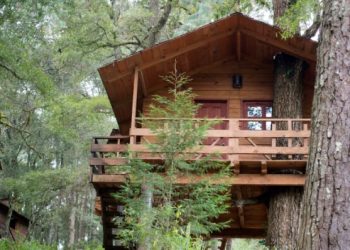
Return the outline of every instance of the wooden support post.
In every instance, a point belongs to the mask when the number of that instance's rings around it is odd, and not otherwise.
[[[136,127],[136,120],[137,104],[138,90],[139,76],[139,72],[138,68],[135,68],[134,76],[133,89],[132,109],[131,122],[131,130],[135,129]],[[135,135],[131,135],[130,138],[130,144],[135,144],[136,142],[136,140]]]
[[[240,165],[239,161],[235,161],[231,162],[231,165],[233,169],[233,173],[236,175],[238,175],[240,172]]]
[[[267,162],[265,161],[261,161],[261,172],[263,175],[267,174]]]
[[[272,138],[272,147],[276,147],[276,138]],[[276,130],[276,123],[272,123],[272,129],[271,127],[272,131],[274,131]],[[270,156],[273,158],[277,157],[276,156],[275,154]]]
[[[223,238],[221,241],[220,250],[225,250],[226,249],[227,239],[228,238]]]
[[[290,119],[287,120],[287,126],[288,124],[287,129],[288,130],[293,130],[292,124],[292,120]]]
[[[241,228],[243,228],[245,223],[244,220],[244,210],[243,205],[240,206],[238,206],[238,207],[239,223]]]
[[[288,148],[291,148],[293,145],[292,146],[293,140],[292,138],[288,138]],[[292,159],[292,155],[288,155],[288,158],[291,159]]]
[[[233,119],[229,119],[229,130],[231,133],[231,135],[228,142],[230,148],[238,148],[239,144],[238,138],[234,138],[234,133],[238,131],[239,129],[239,125],[238,121]],[[239,174],[240,170],[239,169],[239,156],[236,154],[229,154],[229,159],[233,168],[234,175],[235,174]]]
[[[309,145],[309,138],[304,137],[306,138],[304,138],[303,146],[306,147]],[[303,130],[306,131],[308,130],[308,124],[305,123],[303,126]]]
[[[240,228],[243,228],[245,223],[244,218],[244,209],[243,205],[240,205],[236,208],[238,208],[238,212],[239,222]],[[238,200],[242,200],[243,199],[242,194],[241,188],[239,185],[237,188],[237,198]]]
[[[287,129],[288,131],[292,131],[293,130],[292,121],[291,119],[288,119],[287,124],[288,124]],[[287,139],[288,143],[288,148],[292,147],[292,140],[293,142],[292,138],[289,138]],[[292,159],[292,155],[288,155],[288,159]]]
[[[145,97],[146,97],[148,96],[148,92],[146,87],[146,83],[144,78],[143,71],[141,70],[139,71],[141,79],[141,85],[144,98]]]

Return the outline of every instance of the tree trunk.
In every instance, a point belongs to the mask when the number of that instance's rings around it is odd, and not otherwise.
[[[276,25],[279,17],[283,16],[283,15],[285,11],[288,7],[291,0],[273,0],[273,20],[275,25]]]
[[[302,194],[302,189],[290,187],[276,189],[271,193],[269,206],[267,239],[266,240],[268,247],[279,249],[295,249],[298,225],[298,217],[300,210],[300,205]],[[292,56],[281,53],[276,56],[275,61],[274,84],[273,118],[302,118],[303,83],[302,85],[304,62]],[[287,140],[283,139],[279,139],[276,146],[287,146]],[[277,124],[277,129],[286,129],[288,124]],[[293,129],[298,130],[302,126],[294,123]],[[278,159],[286,159],[286,156],[278,155]],[[297,144],[299,140],[295,139],[292,144]],[[300,156],[293,156],[296,160]]]
[[[74,245],[75,241],[75,236],[76,232],[75,230],[76,214],[76,210],[73,204],[75,204],[74,199],[74,195],[73,193],[71,202],[72,206],[71,211],[69,219],[69,238],[68,247],[72,247]]]
[[[227,250],[232,250],[233,248],[233,241],[231,238],[227,240],[226,249]]]
[[[143,201],[145,205],[144,209],[150,209],[152,208],[153,194],[152,190],[147,184],[143,184],[141,187],[142,190],[141,191],[143,197]],[[149,239],[150,238],[147,238],[140,242],[137,248],[139,250],[147,250],[151,249],[151,243]]]
[[[298,249],[316,250],[321,249],[349,249],[350,245],[350,145],[350,75],[349,71],[350,63],[350,15],[349,0],[326,0],[324,4],[324,15],[321,28],[320,43],[318,49],[318,56],[317,73],[312,116],[312,127],[306,185],[304,193],[298,245]]]
[[[292,250],[296,249],[297,235],[297,231],[298,227],[299,219],[298,215],[300,211],[300,204],[302,197],[302,188],[294,187],[284,187],[282,188],[278,188],[278,190],[274,190],[271,194],[269,206],[267,240],[267,244],[270,248],[275,249],[288,249]]]
[[[147,47],[150,47],[156,44],[156,43],[159,39],[159,36],[162,30],[166,24],[168,20],[172,10],[172,0],[167,0],[164,6],[164,9],[161,15],[159,15],[159,0],[151,0],[150,3],[150,9],[153,14],[153,16],[151,19],[151,24],[152,26],[149,32],[148,42]]]

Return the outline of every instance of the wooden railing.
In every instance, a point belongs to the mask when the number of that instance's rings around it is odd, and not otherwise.
[[[265,118],[263,119],[192,119],[194,123],[206,120],[218,120],[225,124],[222,129],[209,129],[206,134],[206,137],[211,139],[210,145],[201,145],[188,151],[183,153],[188,154],[188,160],[197,160],[209,154],[214,154],[218,156],[217,160],[231,162],[233,166],[236,162],[253,160],[262,161],[272,161],[280,159],[288,160],[292,161],[296,159],[303,160],[307,159],[308,149],[308,142],[310,135],[310,119],[283,119]],[[163,156],[162,152],[155,152],[150,149],[150,144],[154,143],[154,135],[150,129],[142,127],[143,128],[131,128],[129,136],[122,136],[94,137],[91,148],[92,156],[90,164],[93,168],[93,173],[98,174],[102,174],[106,173],[106,166],[114,166],[126,164],[129,152],[134,152],[137,157],[146,160],[162,160]],[[173,121],[172,119],[158,118],[143,118],[138,120],[145,125],[144,120],[156,122],[162,126],[166,126]],[[268,123],[270,130],[248,130],[248,124],[252,122],[259,123]]]

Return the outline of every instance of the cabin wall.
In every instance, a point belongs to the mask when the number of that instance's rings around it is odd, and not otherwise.
[[[243,117],[242,107],[243,101],[273,101],[273,62],[267,63],[260,63],[248,61],[234,62],[236,61],[230,61],[224,63],[221,65],[204,69],[191,76],[192,80],[189,85],[197,96],[196,100],[226,100],[228,105],[228,118],[239,118]],[[304,118],[310,118],[311,110],[313,91],[313,80],[310,73],[306,72],[304,79],[304,115],[303,113]],[[165,86],[160,88],[145,98],[143,102],[143,111],[146,115],[150,103],[152,102],[152,95],[167,95],[167,89],[165,84]],[[232,88],[232,75],[238,73],[243,76],[243,85],[241,89]]]

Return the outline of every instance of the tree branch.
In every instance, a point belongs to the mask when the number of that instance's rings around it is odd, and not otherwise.
[[[304,32],[303,37],[309,39],[313,37],[315,35],[319,28],[321,23],[321,16],[319,12],[316,17],[316,19],[310,27]]]
[[[156,42],[156,39],[158,35],[162,29],[165,25],[168,19],[172,9],[172,0],[168,0],[164,8],[163,14],[162,15],[159,19],[156,25],[151,28],[149,35],[149,40],[148,45],[149,47],[153,46]]]
[[[24,80],[23,78],[18,75],[15,71],[11,69],[7,66],[1,62],[0,63],[0,67],[4,69],[13,75],[13,76],[19,80]]]

